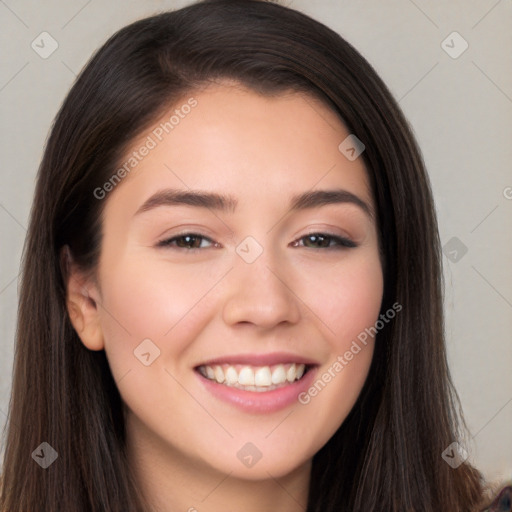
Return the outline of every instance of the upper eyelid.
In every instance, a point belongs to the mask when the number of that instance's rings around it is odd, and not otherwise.
[[[162,238],[160,241],[158,241],[156,245],[159,246],[164,245],[170,242],[183,237],[188,236],[192,236],[196,237],[201,238],[210,242],[213,244],[218,244],[218,242],[217,242],[208,236],[198,233],[190,231],[182,233],[180,233],[176,234],[172,236]]]
[[[336,240],[343,242],[339,246],[347,248],[354,248],[360,245],[349,237],[328,233],[330,232],[314,231],[316,232],[311,232],[301,236],[295,239],[293,243],[301,240],[309,236],[318,235],[323,235]]]
[[[335,239],[348,242],[357,246],[358,244],[349,237],[343,236],[328,232],[329,231],[315,230],[302,235],[294,239],[291,243],[294,243],[303,239],[309,236],[318,235],[323,235]],[[166,237],[159,241],[156,245],[164,245],[169,242],[174,241],[179,238],[186,236],[191,236],[198,237],[204,239],[213,244],[219,244],[209,236],[197,232],[189,231],[184,232],[176,234],[170,237]],[[192,248],[195,249],[201,249],[199,248]]]

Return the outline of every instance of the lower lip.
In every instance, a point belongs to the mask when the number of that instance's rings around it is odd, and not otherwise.
[[[298,396],[309,388],[314,378],[317,368],[312,366],[301,379],[292,383],[273,390],[261,392],[243,390],[218,383],[203,376],[198,372],[196,372],[201,382],[206,389],[216,397],[223,401],[231,404],[247,412],[254,413],[270,413],[281,410],[293,404],[298,402]]]

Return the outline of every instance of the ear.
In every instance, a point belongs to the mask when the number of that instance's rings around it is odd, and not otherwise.
[[[89,349],[95,351],[104,349],[104,339],[100,321],[99,300],[100,296],[98,288],[91,278],[86,276],[84,272],[79,269],[72,259],[71,253],[67,245],[62,248],[60,256],[66,288],[66,304],[71,323],[84,345]]]

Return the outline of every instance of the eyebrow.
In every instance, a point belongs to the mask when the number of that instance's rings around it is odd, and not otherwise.
[[[229,212],[235,212],[239,200],[231,196],[217,193],[191,190],[186,191],[174,189],[164,189],[157,192],[145,201],[136,211],[135,216],[161,206],[177,206],[182,205],[205,208],[218,211]],[[316,190],[307,192],[293,196],[290,203],[290,211],[296,211],[314,208],[332,204],[342,204],[344,203],[353,204],[357,206],[373,220],[374,214],[372,208],[364,201],[356,195],[344,189],[334,189],[332,190]]]
[[[236,208],[238,201],[231,196],[215,193],[190,190],[186,191],[174,189],[164,189],[157,192],[144,202],[134,215],[162,206],[176,206],[183,205],[206,208],[214,210],[229,212],[233,212]]]
[[[291,201],[291,210],[300,210],[318,207],[326,205],[347,203],[356,205],[366,213],[370,218],[374,217],[372,208],[358,196],[344,189],[335,189],[333,190],[320,190],[310,191],[293,197]]]

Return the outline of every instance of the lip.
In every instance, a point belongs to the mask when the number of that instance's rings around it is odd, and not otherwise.
[[[247,391],[217,383],[217,382],[206,378],[197,371],[194,372],[206,390],[215,397],[244,411],[250,413],[267,414],[281,410],[297,402],[299,395],[307,390],[311,385],[317,372],[318,364],[311,367],[300,380],[294,382],[279,388],[263,392]],[[277,364],[284,362],[282,358]],[[225,358],[219,361],[227,362]],[[240,358],[235,360],[240,363]],[[251,359],[253,365],[255,359]],[[250,364],[242,362],[241,364]],[[288,358],[286,361],[291,362]]]
[[[303,357],[297,354],[281,352],[275,352],[277,353],[259,354],[248,354],[228,355],[207,360],[197,365],[196,368],[207,365],[211,366],[213,365],[232,364],[242,364],[254,366],[270,366],[279,364],[294,363],[304,364],[311,366],[315,366],[319,364],[317,361]]]

